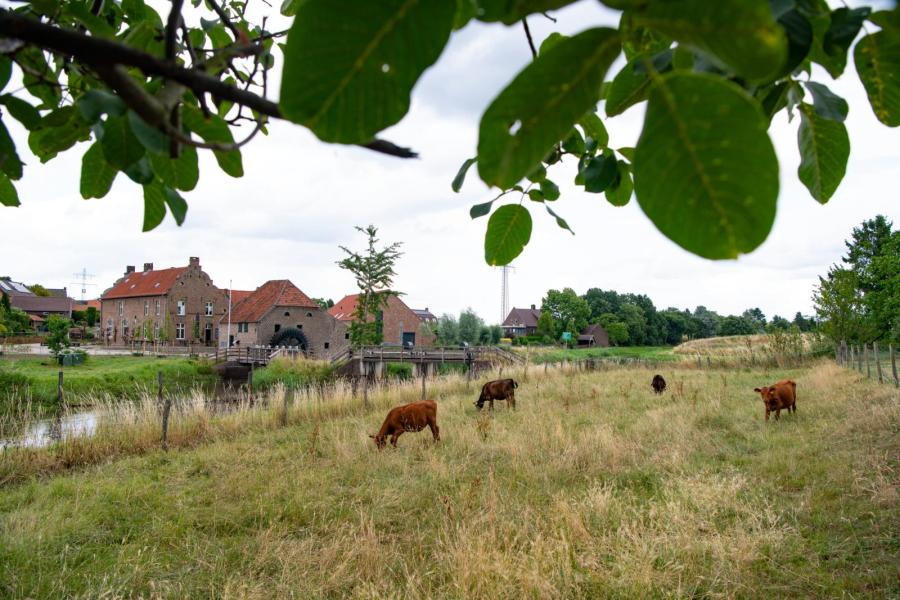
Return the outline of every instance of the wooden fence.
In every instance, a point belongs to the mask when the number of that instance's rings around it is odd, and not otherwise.
[[[855,369],[861,373],[865,372],[867,378],[876,379],[881,383],[892,384],[896,387],[900,387],[900,377],[898,377],[897,354],[894,344],[888,344],[886,353],[883,346],[879,347],[878,342],[861,344],[849,344],[844,340],[835,348],[835,359],[838,365]]]

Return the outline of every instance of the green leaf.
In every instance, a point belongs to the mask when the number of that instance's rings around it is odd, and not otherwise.
[[[777,113],[788,105],[788,94],[791,86],[788,82],[784,81],[759,91],[763,94],[760,101],[764,113],[770,121]]]
[[[94,142],[83,156],[80,183],[80,192],[83,199],[96,198],[103,198],[110,190],[118,171],[105,160],[102,147],[99,142]]]
[[[0,90],[4,89],[10,80],[12,71],[12,60],[7,55],[0,55]]]
[[[472,19],[476,17],[479,9],[477,0],[457,0],[457,10],[454,18],[453,29],[458,30],[462,28],[469,23]]]
[[[291,17],[295,16],[298,9],[306,0],[284,0],[281,5],[280,11],[283,16]]]
[[[570,227],[566,221],[557,215],[549,206],[545,204],[545,208],[550,215],[554,217],[558,226],[569,231],[574,236],[574,231]]]
[[[456,0],[348,0],[338,3],[328,0],[307,0],[298,10],[288,36],[280,95],[280,107],[286,118],[310,128],[321,140],[344,143],[363,143],[371,141],[377,132],[398,122],[408,111],[411,90],[424,71],[435,62],[449,39],[456,11]]]
[[[527,194],[530,200],[536,202],[544,202],[545,198],[542,191],[539,189],[530,189]]]
[[[539,164],[536,168],[527,175],[528,180],[534,183],[539,183],[546,179],[547,175],[547,171],[543,164]]]
[[[678,71],[662,77],[651,92],[643,129],[636,148],[633,167],[635,191],[641,208],[661,232],[688,251],[710,259],[734,258],[759,246],[767,237],[774,220],[778,190],[778,162],[771,142],[766,133],[768,123],[757,104],[741,88],[716,76]]]
[[[173,159],[166,153],[151,153],[149,157],[151,166],[158,177],[170,188],[186,191],[194,190],[199,180],[198,155],[196,149],[190,146],[183,146],[179,158]]]
[[[604,147],[608,145],[608,133],[600,117],[592,110],[579,119],[578,123],[583,129],[586,135],[593,139],[599,147]]]
[[[845,55],[871,11],[871,7],[864,7],[853,9],[842,7],[831,12],[831,23],[824,36],[823,49],[830,55]]]
[[[125,103],[116,95],[108,91],[100,89],[93,89],[88,91],[77,100],[76,105],[82,117],[88,124],[92,124],[98,121],[103,114],[107,114],[111,116],[118,117],[124,115],[127,110]]]
[[[141,144],[148,150],[152,152],[166,152],[169,148],[169,137],[156,128],[149,125],[134,111],[129,110],[127,114],[128,122],[132,132]]]
[[[667,49],[673,44],[671,37],[648,28],[638,23],[636,16],[636,10],[627,10],[621,14],[619,29],[622,40],[622,45],[626,59],[630,61],[640,55],[652,55]],[[635,9],[640,7],[631,7]]]
[[[832,92],[828,87],[822,84],[814,82],[805,82],[805,86],[810,92],[812,96],[815,109],[819,116],[837,121],[842,122],[846,119],[848,112],[848,105],[846,101]]]
[[[557,200],[560,196],[560,191],[557,185],[552,181],[548,179],[544,179],[540,184],[540,190],[546,200],[553,201]]]
[[[182,108],[182,122],[191,131],[197,134],[207,142],[234,143],[230,129],[225,121],[216,115],[212,115],[206,119],[200,109],[192,105],[185,104]],[[214,155],[221,169],[227,174],[233,177],[243,177],[242,157],[239,150],[225,151],[215,150]]]
[[[111,165],[119,170],[124,171],[143,157],[145,153],[144,147],[139,142],[133,133],[125,116],[116,117],[108,116],[103,125],[103,134],[101,142],[105,159]]]
[[[527,15],[557,9],[572,3],[577,0],[476,0],[480,10],[477,17],[480,21],[489,22],[500,21],[508,25],[515,23]]]
[[[67,17],[77,21],[85,27],[95,37],[113,37],[115,32],[108,22],[103,18],[94,14],[90,9],[89,3],[78,0],[69,0],[63,4],[63,14]]]
[[[635,148],[631,147],[622,147],[617,149],[617,151],[620,155],[624,157],[629,161],[634,162],[634,156]]]
[[[595,157],[590,160],[580,172],[584,180],[585,191],[593,193],[599,193],[604,191],[614,182],[617,172],[617,160],[612,156],[607,154]]]
[[[570,132],[571,126],[596,105],[604,75],[619,52],[618,36],[614,30],[602,28],[588,30],[563,41],[528,65],[500,94],[491,104],[481,119],[478,149],[478,167],[480,176],[486,183],[505,189],[518,182],[542,160],[559,140]]]
[[[152,183],[155,179],[155,175],[150,164],[149,158],[145,155],[139,160],[128,167],[123,171],[130,179],[136,183],[143,185]]]
[[[465,179],[467,172],[472,165],[477,161],[477,157],[466,159],[459,169],[451,184],[451,187],[453,191],[458,193],[460,191]]]
[[[4,174],[0,172],[0,205],[8,207],[16,207],[20,205],[20,203],[16,189],[8,177]]]
[[[37,109],[27,102],[17,97],[10,94],[5,94],[0,97],[0,101],[7,109],[10,115],[18,121],[30,131],[38,128],[41,123],[41,116]]]
[[[33,153],[44,163],[54,158],[57,154],[71,148],[76,142],[90,139],[90,129],[73,106],[63,106],[42,117],[40,126],[29,133],[28,144]]]
[[[787,43],[784,31],[775,21],[768,3],[760,0],[672,0],[651,2],[643,11],[634,14],[637,23],[663,33],[682,43],[687,44],[716,58],[742,75],[752,80],[769,80],[780,72],[787,59]]]
[[[485,259],[488,264],[494,266],[508,264],[518,256],[530,240],[532,228],[532,218],[527,209],[519,205],[505,205],[493,213],[489,220],[485,240]]]
[[[470,210],[470,218],[474,220],[475,219],[488,214],[490,211],[491,207],[495,200],[492,200],[487,202],[475,205],[472,206]]]
[[[570,37],[557,32],[552,32],[542,41],[538,50],[540,56],[545,53],[560,42],[569,38]]]
[[[836,190],[844,176],[850,152],[850,144],[846,127],[842,122],[821,116],[812,106],[804,103],[800,107],[801,124],[798,133],[798,141],[801,157],[798,173],[799,178],[817,201],[823,204],[827,202]]]
[[[15,144],[3,122],[0,120],[0,170],[12,180],[17,180],[21,178],[23,173],[23,165],[20,158],[17,153]]]
[[[650,85],[650,80],[646,69],[636,70],[636,66],[641,63],[644,57],[638,56],[623,67],[610,84],[605,103],[605,108],[607,116],[614,116],[620,114],[633,105],[646,100]]]
[[[143,231],[146,232],[155,228],[163,221],[166,211],[166,195],[162,186],[157,183],[151,183],[143,185],[144,207],[144,212]]]
[[[633,182],[628,164],[620,160],[617,164],[617,176],[613,184],[606,189],[605,193],[607,201],[614,206],[619,207],[627,205],[631,198],[633,191]]]
[[[900,33],[900,10],[896,9],[892,10],[884,10],[876,12],[870,15],[868,20],[884,30],[893,31],[895,35]]]
[[[164,198],[166,203],[178,226],[182,225],[185,219],[188,206],[184,198],[175,191],[165,187],[164,194],[165,192]]]
[[[787,60],[781,71],[782,76],[790,74],[800,65],[810,52],[814,39],[814,32],[810,22],[799,10],[793,9],[785,12],[778,17],[778,24],[784,29],[787,40]]]
[[[198,49],[203,48],[206,38],[206,33],[201,29],[197,28],[193,28],[189,30],[189,39],[193,48]]]
[[[563,151],[576,155],[582,155],[585,151],[585,141],[581,134],[577,129],[573,127],[569,135],[562,143]]]
[[[900,126],[900,37],[891,34],[886,29],[866,36],[854,48],[854,60],[857,71],[867,93],[870,103],[877,118],[883,123],[891,127]]]

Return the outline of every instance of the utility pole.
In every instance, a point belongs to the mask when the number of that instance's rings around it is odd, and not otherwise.
[[[232,301],[233,291],[232,280],[229,280],[228,308],[227,330],[226,339],[226,348],[231,348],[231,337],[230,333],[231,329],[231,315]],[[226,361],[227,359],[227,353],[226,355]]]

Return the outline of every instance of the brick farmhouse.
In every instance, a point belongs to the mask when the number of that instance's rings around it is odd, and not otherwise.
[[[380,320],[382,324],[383,342],[392,345],[408,344],[429,346],[434,344],[435,336],[426,322],[397,296],[391,295],[385,308],[375,317],[376,321]],[[358,294],[347,295],[329,309],[329,313],[337,319],[349,326],[353,319],[353,314],[356,309]]]
[[[129,343],[133,341],[169,341],[177,345],[198,342],[207,345],[216,345],[218,337],[217,324],[220,316],[227,312],[227,293],[214,285],[211,278],[201,268],[198,257],[190,257],[188,266],[155,270],[152,263],[145,263],[143,271],[136,272],[134,266],[128,266],[123,276],[101,296],[101,330],[105,340],[111,343]]]
[[[309,357],[327,358],[348,346],[347,326],[333,317],[288,280],[270,280],[252,292],[234,291],[230,317],[227,313],[218,318],[218,337],[224,343],[229,337],[233,346],[273,345],[300,346]]]

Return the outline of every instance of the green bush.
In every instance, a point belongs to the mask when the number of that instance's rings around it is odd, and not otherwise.
[[[253,388],[264,389],[281,383],[289,387],[301,387],[312,384],[324,383],[330,381],[334,378],[334,368],[329,361],[302,360],[296,360],[288,358],[277,358],[268,364],[265,368],[254,371],[253,380]]]
[[[400,380],[409,380],[413,378],[413,368],[411,364],[407,363],[387,363],[385,370],[385,377]]]
[[[0,395],[8,395],[22,393],[29,387],[29,381],[27,377],[19,373],[6,371],[0,371]]]

